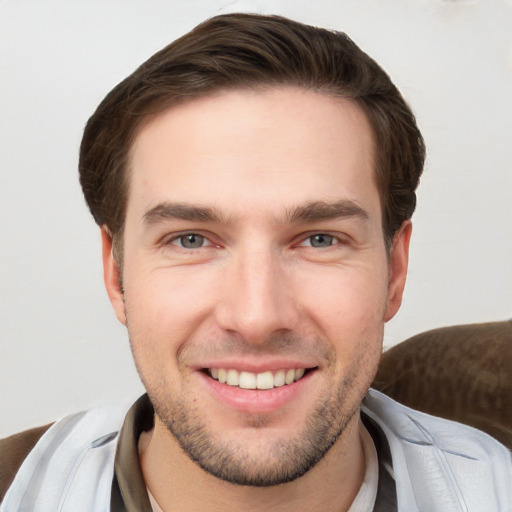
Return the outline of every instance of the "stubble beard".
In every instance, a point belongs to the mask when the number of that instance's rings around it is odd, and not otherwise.
[[[290,482],[304,475],[319,462],[342,435],[355,415],[359,413],[360,405],[369,388],[377,368],[372,357],[374,342],[366,341],[361,344],[358,356],[347,369],[345,375],[336,379],[331,375],[330,392],[326,392],[317,401],[310,412],[301,431],[295,432],[293,437],[274,439],[264,433],[269,421],[265,415],[246,416],[246,428],[263,431],[262,440],[257,445],[236,438],[222,439],[209,427],[204,409],[194,397],[183,392],[177,397],[172,396],[164,378],[160,380],[146,379],[131,335],[130,343],[138,371],[158,418],[177,442],[186,455],[207,473],[224,481],[241,486],[270,487]],[[322,358],[327,364],[321,371],[328,373],[336,368],[336,355],[333,349],[319,339],[301,345],[315,348],[316,353],[323,352]],[[273,339],[266,347],[255,349],[279,352],[284,348],[301,346],[296,338],[284,336]],[[234,352],[239,345],[233,340],[231,345],[224,343],[224,350]]]
[[[340,382],[337,388],[324,400],[318,402],[309,416],[303,429],[290,439],[267,439],[264,446],[248,446],[236,439],[222,440],[210,430],[199,409],[192,406],[192,402],[182,399],[173,401],[165,400],[161,390],[147,391],[159,418],[179,444],[188,457],[200,466],[207,473],[224,481],[243,486],[266,487],[277,485],[292,481],[302,476],[317,464],[340,437],[351,420],[359,410],[360,400],[347,410],[348,395],[352,395],[354,380],[349,377]],[[264,429],[266,421],[264,416],[248,420],[248,427]]]

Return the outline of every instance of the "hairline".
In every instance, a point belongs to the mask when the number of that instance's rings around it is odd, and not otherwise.
[[[379,167],[381,163],[379,156],[379,148],[378,137],[374,123],[364,103],[357,98],[352,97],[348,94],[343,95],[332,86],[315,87],[290,81],[262,80],[244,84],[237,83],[227,84],[218,84],[210,89],[185,96],[169,95],[157,99],[148,107],[148,111],[141,116],[140,120],[134,123],[127,143],[126,160],[121,166],[121,171],[124,190],[123,213],[121,222],[116,232],[110,233],[112,238],[114,258],[118,267],[122,272],[124,251],[124,233],[128,201],[130,196],[130,178],[133,171],[132,164],[133,149],[137,138],[143,129],[153,120],[174,108],[206,98],[211,98],[226,92],[241,91],[252,91],[256,93],[261,93],[271,90],[292,88],[319,94],[335,99],[349,101],[359,109],[370,127],[372,152],[372,178],[378,191],[382,221],[381,227],[386,251],[389,255],[391,249],[393,236],[396,231],[392,233],[385,233],[390,226],[386,226],[384,192],[379,182]]]

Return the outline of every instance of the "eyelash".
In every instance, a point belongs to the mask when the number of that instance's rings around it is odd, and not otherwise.
[[[209,236],[198,232],[184,232],[175,235],[161,242],[163,246],[168,246],[172,245],[184,250],[191,251],[201,249],[207,247],[214,247],[219,245],[212,242]],[[347,240],[339,235],[332,234],[328,232],[312,232],[314,233],[304,234],[300,236],[298,243],[294,243],[293,246],[298,247],[305,247],[321,249],[328,249],[336,246],[348,244]],[[197,237],[201,238],[201,245],[197,247],[185,247],[182,240],[188,237]],[[312,240],[315,237],[322,237],[327,238],[330,244],[325,246],[314,246]],[[182,243],[178,243],[181,239]]]
[[[328,249],[332,247],[346,243],[341,237],[327,232],[317,232],[308,235],[302,239],[298,246],[315,248],[322,249]],[[320,238],[330,243],[328,245],[324,246],[319,245],[315,246],[313,242],[313,238]],[[309,242],[308,246],[305,242]],[[320,244],[322,241],[320,239]]]
[[[202,249],[200,248],[215,246],[215,245],[209,238],[209,237],[198,232],[186,232],[175,235],[168,239],[163,241],[162,245],[166,246],[173,245],[185,250]],[[188,237],[196,237],[201,238],[203,243],[198,247],[185,247],[183,244],[183,239],[186,239]],[[176,243],[182,240],[182,244]],[[206,245],[203,244],[207,241]]]

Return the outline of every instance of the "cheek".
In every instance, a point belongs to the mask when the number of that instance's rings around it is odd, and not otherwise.
[[[384,268],[376,272],[374,268],[343,269],[324,277],[323,287],[306,287],[315,291],[308,294],[304,312],[314,326],[331,345],[337,356],[334,371],[341,375],[351,375],[369,385],[376,371],[381,354],[384,329],[383,320],[386,304],[387,276]]]
[[[387,288],[387,275],[385,269],[377,270],[371,267],[363,268],[347,268],[333,269],[328,272],[318,272],[317,275],[311,271],[302,275],[301,286],[307,293],[301,292],[304,299],[304,309],[308,311],[315,321],[328,329],[342,329],[346,332],[356,331],[370,334],[375,327],[382,327],[386,304]],[[296,297],[301,294],[297,290]]]
[[[138,326],[144,326],[148,333],[155,334],[160,331],[170,334],[178,334],[184,331],[188,323],[194,318],[197,323],[197,317],[202,315],[207,303],[208,289],[201,277],[189,272],[185,274],[167,269],[158,269],[145,274],[140,274],[126,284],[125,295],[128,315],[132,318],[132,325],[135,321]]]
[[[126,280],[125,296],[127,323],[132,349],[137,367],[142,376],[150,377],[147,373],[165,375],[165,379],[171,379],[180,364],[179,354],[199,330],[206,332],[204,325],[211,316],[212,307],[216,302],[212,292],[212,279],[198,272],[191,272],[187,269],[182,270],[161,268],[146,273],[131,268]]]

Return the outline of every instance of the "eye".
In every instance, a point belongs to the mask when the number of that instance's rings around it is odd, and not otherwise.
[[[195,249],[203,247],[206,245],[210,245],[209,241],[203,236],[196,233],[186,233],[188,234],[181,235],[172,240],[171,242],[173,245],[177,245],[183,248],[190,249]]]
[[[336,240],[334,236],[322,233],[318,233],[310,236],[303,241],[301,245],[309,246],[317,248],[322,248],[329,247],[335,244]]]

